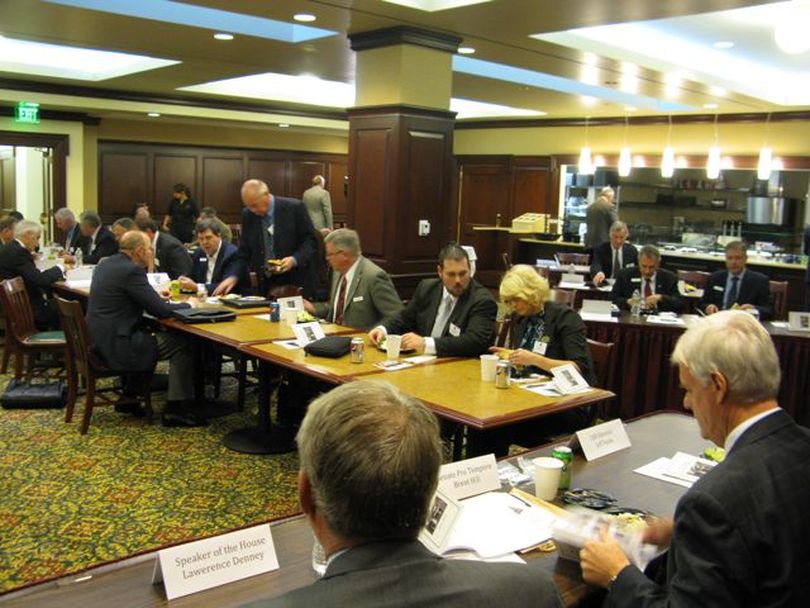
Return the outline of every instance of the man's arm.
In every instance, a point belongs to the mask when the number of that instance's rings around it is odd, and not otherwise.
[[[168,256],[168,260],[165,260],[165,266],[172,270],[169,274],[171,279],[175,279],[182,275],[186,276],[191,273],[192,265],[192,260],[188,252],[181,244],[170,247],[166,253]]]
[[[333,226],[333,215],[332,210],[331,199],[330,195],[328,191],[324,189],[322,200],[322,205],[323,213],[326,223],[326,228],[331,230]]]
[[[593,251],[593,257],[591,262],[590,271],[591,277],[594,277],[599,272],[605,273],[605,270],[602,257],[602,246],[596,246]]]
[[[306,266],[312,263],[316,256],[318,247],[314,227],[307,211],[306,206],[302,203],[294,203],[293,208],[296,238],[297,247],[293,255],[297,266]]]
[[[621,310],[629,310],[629,306],[627,301],[632,295],[632,290],[630,290],[628,286],[632,286],[629,275],[621,271],[613,286],[612,293],[612,299],[614,304]]]
[[[770,288],[769,279],[765,276],[757,277],[754,293],[752,295],[752,300],[751,304],[755,306],[759,312],[759,318],[763,321],[772,319],[774,315],[773,297]]]
[[[109,239],[105,233],[105,237],[98,242],[95,250],[84,258],[84,262],[90,264],[96,264],[103,258],[111,256],[118,252],[118,244],[113,235],[109,233]]]
[[[27,260],[21,259],[16,269],[26,285],[33,285],[40,289],[49,289],[52,284],[57,281],[63,280],[64,276],[60,268],[55,266],[44,271],[38,269],[28,253],[24,250],[22,250],[23,255],[29,256]]]
[[[662,296],[658,306],[659,310],[669,311],[679,313],[682,308],[682,301],[677,286],[677,280],[675,275],[667,275],[667,279],[666,282],[662,281],[664,289],[660,295]]]
[[[435,339],[436,355],[441,356],[476,356],[487,352],[494,340],[494,329],[497,310],[497,304],[485,290],[479,294],[469,294],[476,299],[470,303],[470,310],[468,314],[466,326],[462,328],[459,336],[445,336]]]
[[[172,310],[187,308],[192,307],[187,303],[168,303],[161,299],[157,293],[148,282],[145,272],[136,270],[129,273],[129,276],[125,282],[125,288],[128,296],[138,303],[146,312],[157,318],[161,319],[170,317]]]
[[[403,304],[390,277],[387,273],[382,272],[375,275],[374,276],[369,286],[369,291],[373,304],[381,319],[396,316],[403,308]]]

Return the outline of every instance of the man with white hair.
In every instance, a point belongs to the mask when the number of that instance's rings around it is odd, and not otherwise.
[[[678,366],[681,384],[685,390],[684,407],[694,413],[703,437],[726,449],[725,460],[706,474],[687,491],[676,506],[674,518],[654,524],[645,532],[645,541],[668,547],[665,583],[656,584],[631,563],[616,542],[606,534],[586,544],[580,554],[584,581],[610,589],[605,606],[643,608],[662,607],[805,606],[810,593],[810,430],[800,426],[776,404],[780,380],[779,360],[769,334],[756,319],[743,311],[723,311],[699,321],[681,336],[670,359]]]
[[[83,254],[88,253],[87,248],[89,244],[89,239],[82,234],[74,213],[72,210],[66,207],[62,207],[55,212],[54,217],[57,228],[64,233],[64,238],[61,243],[67,255],[72,256],[81,248]]]
[[[0,279],[7,279],[19,276],[24,281],[33,313],[35,325],[41,331],[58,328],[58,313],[49,300],[52,284],[65,278],[61,266],[54,266],[42,272],[35,265],[35,253],[43,230],[39,223],[28,220],[18,222],[15,228],[15,238],[0,250]]]
[[[638,252],[634,246],[626,243],[629,233],[627,226],[624,222],[616,220],[610,228],[609,240],[595,246],[592,257],[590,271],[594,285],[598,287],[608,278],[615,280],[622,269],[638,265]]]

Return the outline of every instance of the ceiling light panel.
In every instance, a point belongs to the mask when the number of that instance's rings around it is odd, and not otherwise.
[[[303,42],[335,35],[335,31],[234,12],[211,8],[169,0],[43,0],[53,4],[169,23],[208,29],[292,43]]]
[[[427,12],[434,12],[464,7],[489,2],[492,0],[382,0],[385,2],[415,9]]]
[[[146,56],[18,40],[0,37],[0,71],[22,74],[88,81],[100,81],[178,64],[178,61],[154,58]]]
[[[279,101],[342,108],[354,106],[355,90],[354,85],[341,82],[323,80],[313,76],[297,76],[275,73],[265,73],[183,87],[177,90],[192,92],[226,96]]]
[[[456,119],[495,117],[514,117],[545,116],[545,112],[482,102],[460,98],[451,98],[450,103],[450,110],[457,113]]]

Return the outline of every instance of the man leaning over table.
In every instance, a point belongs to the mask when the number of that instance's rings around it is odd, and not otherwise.
[[[695,414],[702,437],[726,448],[725,460],[696,482],[683,496],[676,507],[674,519],[656,523],[645,532],[646,541],[668,548],[665,583],[656,584],[631,564],[616,542],[603,533],[600,539],[586,543],[580,554],[584,581],[610,589],[605,605],[611,607],[728,607],[806,606],[810,595],[810,466],[810,430],[799,426],[776,402],[780,379],[779,360],[768,332],[750,315],[741,311],[724,311],[698,321],[681,336],[672,355],[672,363],[678,366],[681,384],[685,390],[684,407]]]
[[[682,304],[677,285],[676,275],[669,271],[659,267],[661,258],[659,250],[651,245],[645,245],[638,253],[638,266],[627,268],[620,270],[612,291],[613,303],[624,311],[630,309],[630,301],[634,292],[638,291],[642,299],[644,308],[651,310],[680,312]]]
[[[700,307],[707,314],[713,314],[721,310],[732,308],[740,308],[744,310],[757,309],[760,320],[770,320],[773,316],[773,308],[768,276],[746,268],[747,252],[744,243],[740,241],[728,242],[725,248],[725,258],[726,270],[720,270],[712,273],[706,285]]]
[[[402,310],[402,303],[388,274],[373,262],[362,255],[358,233],[350,229],[342,228],[331,232],[324,239],[326,259],[333,271],[329,302],[304,302],[305,309],[312,314],[338,324],[364,330],[368,330],[378,325],[384,318],[394,316]]]
[[[513,564],[441,559],[416,540],[427,519],[429,505],[437,486],[442,454],[436,417],[418,401],[385,382],[355,381],[334,389],[312,402],[297,437],[301,465],[298,477],[299,500],[306,517],[328,560],[323,579],[280,597],[251,604],[252,608],[308,607],[439,607],[496,606],[503,608],[524,606],[555,607],[563,606],[551,578],[535,564]]]
[[[376,346],[388,334],[402,334],[401,349],[440,356],[470,357],[486,353],[492,344],[497,306],[489,291],[471,278],[468,254],[458,245],[451,243],[443,248],[439,254],[437,271],[438,278],[424,280],[419,283],[413,297],[402,311],[388,319],[368,333],[371,340]]]

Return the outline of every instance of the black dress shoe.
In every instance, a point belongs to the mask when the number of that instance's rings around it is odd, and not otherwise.
[[[168,427],[199,427],[208,425],[207,420],[204,419],[191,412],[164,412],[162,416],[162,425]]]
[[[131,397],[123,397],[117,401],[114,406],[114,410],[119,413],[131,414],[138,419],[146,416],[146,411],[137,398]]]

